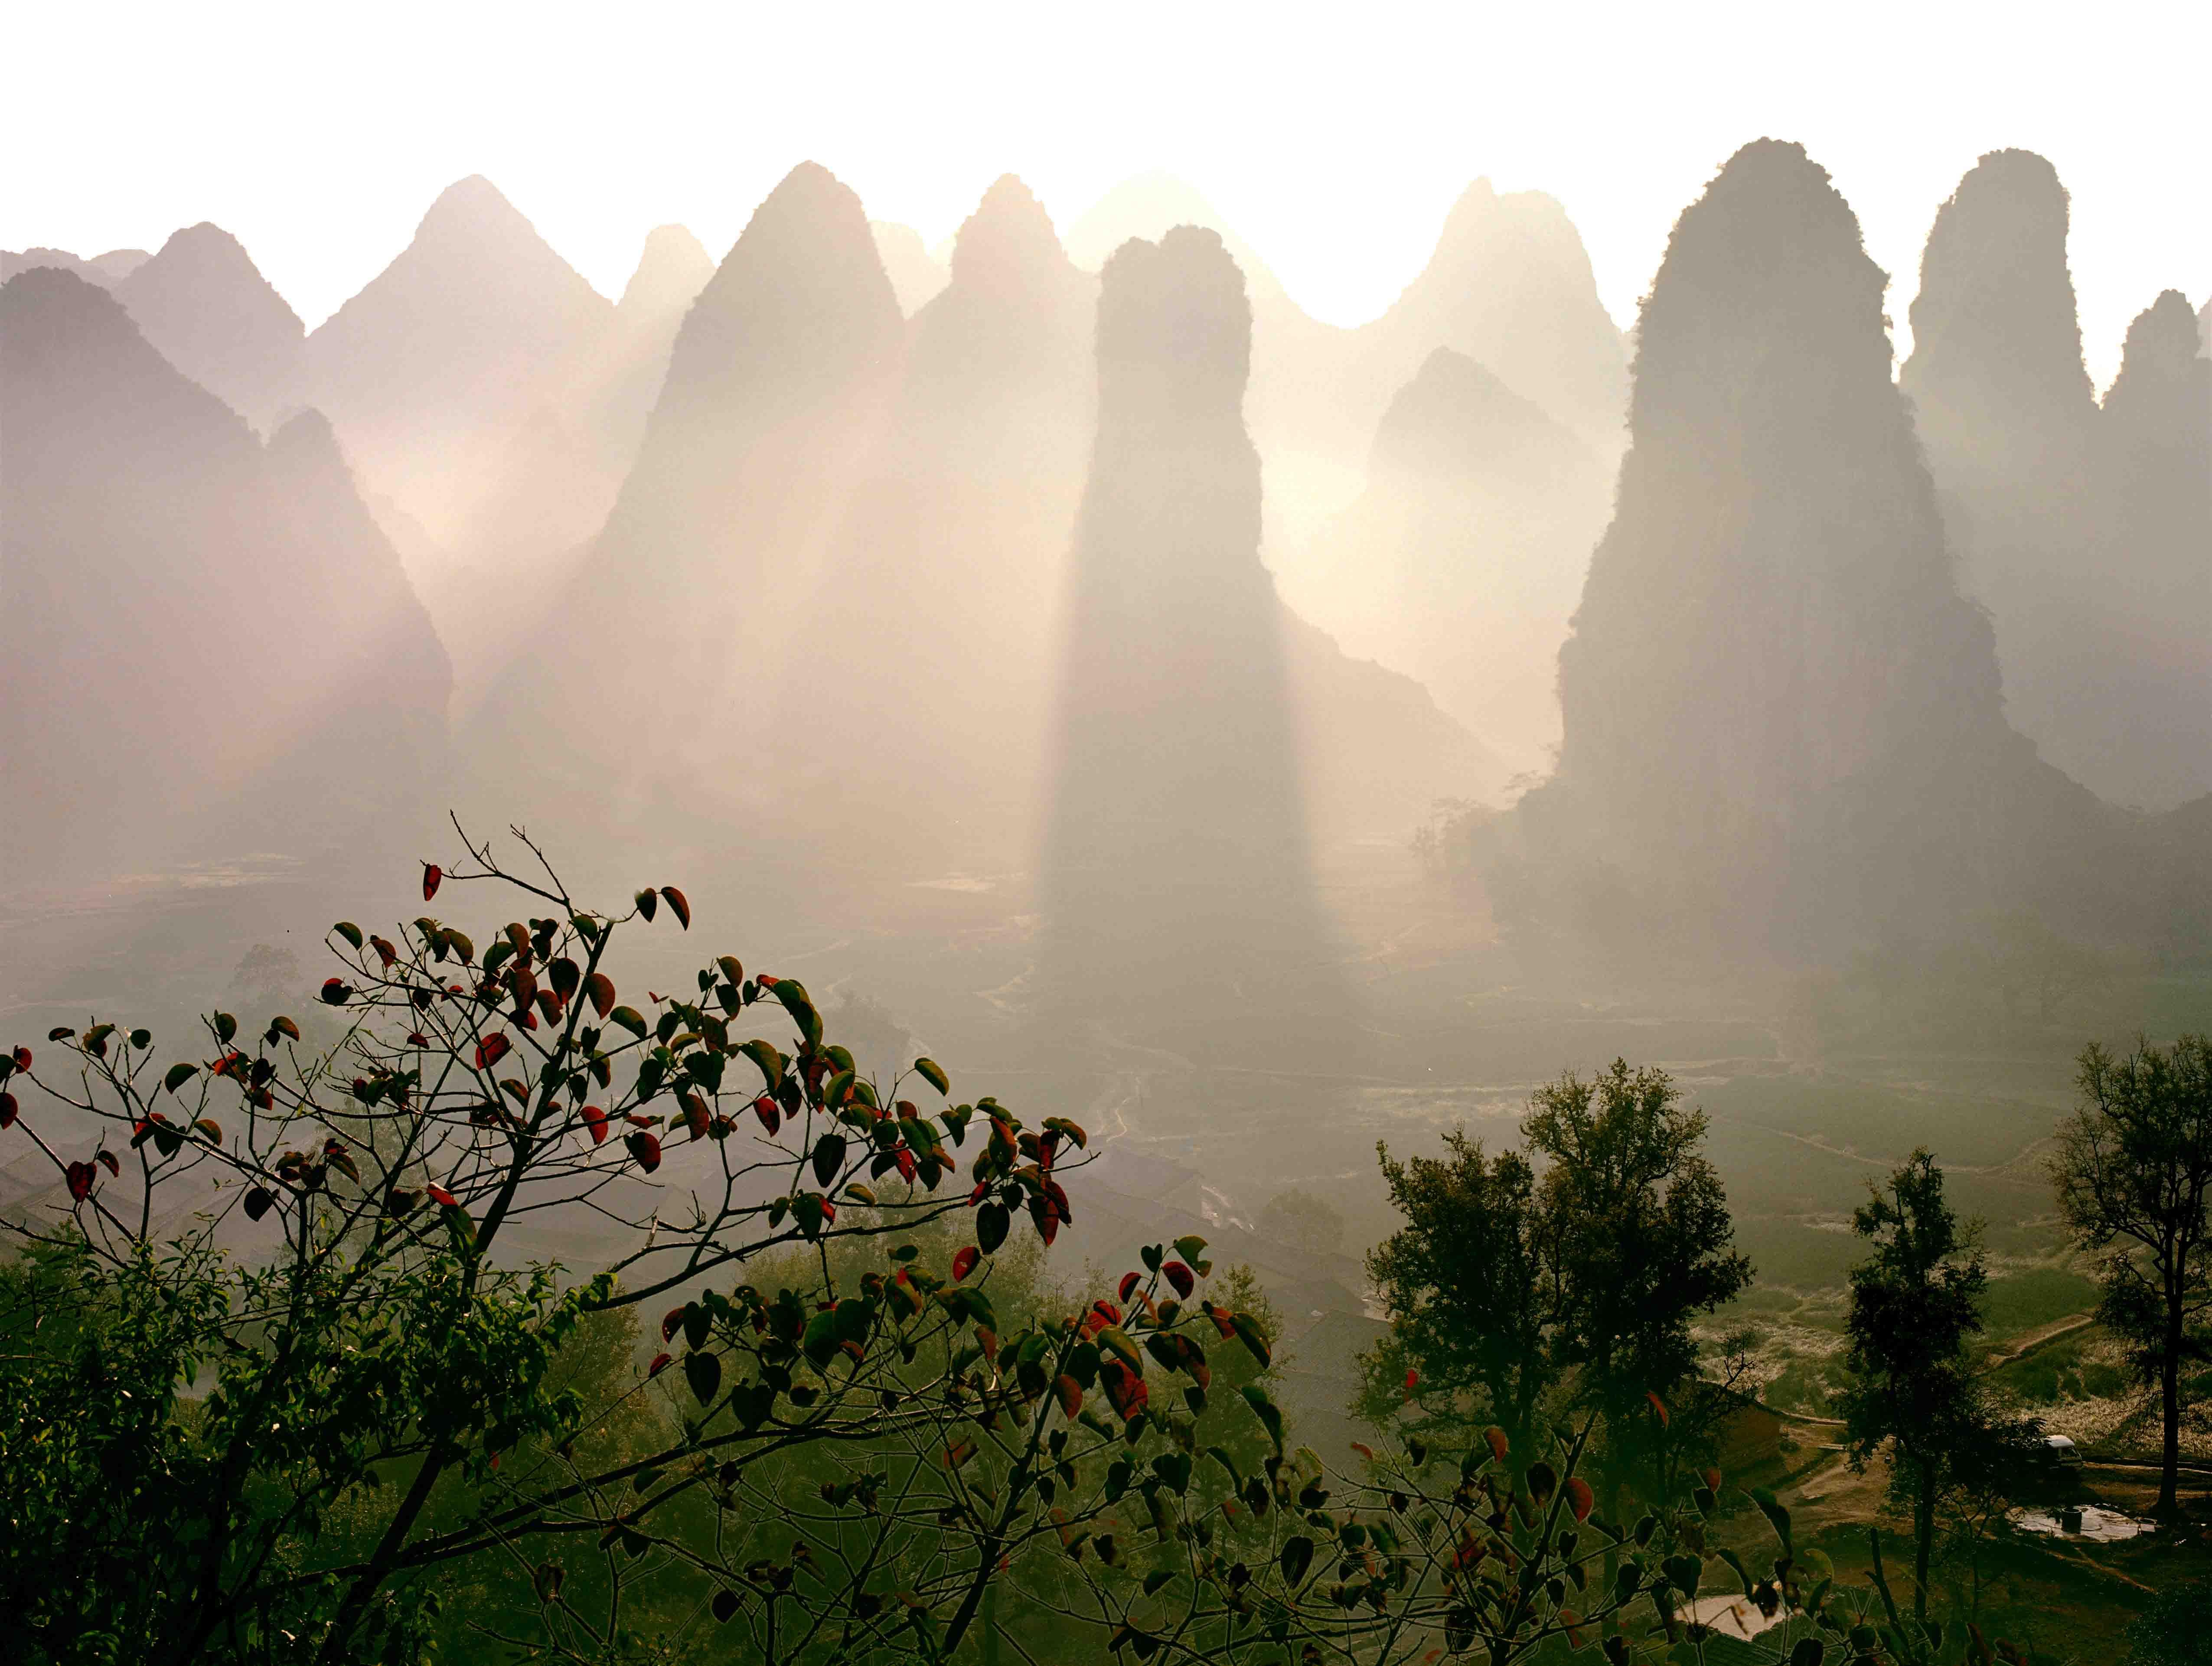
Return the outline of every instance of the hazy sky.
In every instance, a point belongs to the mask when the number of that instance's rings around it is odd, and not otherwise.
[[[601,289],[617,294],[651,225],[683,220],[719,255],[793,162],[817,158],[858,189],[873,217],[908,222],[933,241],[955,228],[997,173],[1020,173],[1065,228],[1117,179],[1161,167],[1195,183],[1314,313],[1350,324],[1378,313],[1418,269],[1452,199],[1476,175],[1560,197],[1589,244],[1606,303],[1628,323],[1676,216],[1735,146],[1762,133],[1803,140],[1858,210],[1901,325],[1932,212],[1982,150],[2017,144],[2049,155],[2074,194],[2074,259],[2092,371],[2108,378],[2127,319],[2169,285],[2201,304],[2212,281],[2212,4],[1943,4],[1410,7],[794,5],[144,4],[17,6],[0,126],[0,246],[154,247],[175,227],[209,218],[234,232],[311,325],[361,286],[404,243],[429,200],[455,177],[483,172]]]

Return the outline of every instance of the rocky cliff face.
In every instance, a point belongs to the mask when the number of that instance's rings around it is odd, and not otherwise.
[[[304,406],[307,392],[304,325],[283,297],[270,285],[234,236],[204,222],[175,233],[159,252],[116,283],[113,291],[149,341],[186,377],[214,393],[265,435]]]
[[[2052,763],[2112,800],[2162,809],[2212,783],[2211,765],[2191,770],[2173,743],[2201,690],[2173,684],[2171,668],[2144,674],[2136,640],[2145,624],[2164,642],[2151,657],[2168,662],[2190,652],[2140,604],[2171,587],[2151,569],[2160,559],[2133,541],[2082,355],[2067,255],[2069,199],[2051,164],[2032,153],[2010,149],[1984,155],[1939,211],[1923,259],[1920,293],[1911,306],[1916,348],[1902,374],[1967,593],[1990,611],[2009,718]]]
[[[1498,844],[1492,880],[1525,921],[1563,937],[1595,934],[1679,956],[1807,955],[2023,899],[2063,904],[2072,858],[2092,848],[2108,824],[2092,798],[2035,759],[2004,722],[1996,658],[1986,621],[1957,591],[1937,502],[1890,368],[1881,274],[1863,252],[1855,216],[1799,146],[1763,140],[1740,151],[1678,222],[1641,316],[1626,454],[1613,522],[1598,548],[1559,670],[1565,736],[1557,777],[1526,800]]]
[[[2110,562],[2099,587],[2105,617],[2100,670],[2110,680],[2103,691],[2114,743],[2124,749],[2136,800],[2156,806],[2176,805],[2212,792],[2212,361],[2200,352],[2197,323],[2183,295],[2169,289],[2135,319],[2127,335],[2122,368],[2103,402],[2099,435]]]
[[[1113,255],[1103,274],[1097,330],[1098,426],[1074,544],[1072,603],[1044,879],[1051,1000],[1074,1012],[1176,1014],[1179,1031],[1203,1013],[1249,1006],[1322,1017],[1337,987],[1310,873],[1299,744],[1286,683],[1281,612],[1260,554],[1260,460],[1244,429],[1242,405],[1249,368],[1251,316],[1242,277],[1216,234],[1186,227],[1153,244],[1134,239]]]
[[[13,629],[0,665],[0,774],[9,782],[2,842],[11,880],[102,877],[140,865],[276,849],[298,855],[364,845],[412,828],[443,789],[447,661],[392,552],[368,515],[325,423],[310,412],[292,419],[265,447],[224,403],[184,377],[148,343],[115,298],[62,271],[33,270],[0,288],[0,329],[8,365],[0,420],[9,464],[0,484],[0,524]]]

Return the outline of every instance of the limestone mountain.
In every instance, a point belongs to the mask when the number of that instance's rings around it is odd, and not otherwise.
[[[856,197],[823,167],[796,167],[763,203],[684,318],[635,465],[546,624],[489,694],[475,729],[485,751],[510,758],[535,800],[550,807],[566,784],[586,785],[602,805],[643,804],[665,787],[715,811],[781,809],[777,784],[758,763],[779,677],[832,650],[831,621],[805,614],[846,514],[854,483],[879,440],[885,405],[896,385],[904,325]],[[591,722],[569,722],[580,676],[589,681]]]
[[[2181,293],[2168,289],[2132,322],[2126,338],[2123,367],[2103,402],[2100,427],[2110,559],[2100,593],[2108,628],[2101,648],[2116,740],[2128,749],[2140,800],[2154,805],[2174,805],[2212,792],[2212,361],[2200,352],[2197,322]]]
[[[653,232],[606,328],[582,335],[567,354],[537,376],[532,404],[478,461],[483,475],[473,484],[465,511],[447,525],[443,545],[433,544],[416,525],[392,525],[395,544],[411,533],[423,539],[425,599],[455,647],[457,717],[471,712],[556,605],[589,542],[602,526],[635,459],[684,316],[714,271],[714,263],[687,228],[671,224]]]
[[[1641,313],[1626,455],[1612,524],[1599,544],[1559,670],[1565,733],[1558,772],[1502,824],[1489,857],[1493,899],[1524,940],[1601,942],[1616,960],[1798,960],[1998,908],[2037,908],[2075,925],[2096,916],[2114,815],[2045,763],[2007,726],[1988,623],[1957,589],[1935,493],[1891,370],[1881,273],[1866,255],[1852,211],[1800,146],[1763,139],[1740,150],[1678,222]]]
[[[331,416],[368,489],[394,502],[441,546],[460,543],[483,483],[501,473],[500,455],[542,408],[562,409],[556,374],[611,326],[614,311],[489,181],[475,175],[449,186],[433,204],[405,250],[307,338],[313,400]]]
[[[1042,884],[1048,937],[1045,1000],[1055,1012],[1166,1020],[1177,1036],[1226,1005],[1319,1022],[1340,994],[1310,868],[1300,744],[1285,662],[1282,611],[1260,556],[1260,464],[1242,416],[1251,348],[1251,315],[1242,275],[1216,233],[1179,227],[1156,244],[1133,239],[1108,260],[1102,277],[1097,337],[1099,423],[1075,538],[1069,632],[1059,706],[1057,755]]]
[[[304,325],[230,234],[206,222],[173,233],[161,250],[116,283],[113,291],[149,342],[186,376],[220,398],[264,434],[304,405],[307,391]]]
[[[1510,389],[1571,429],[1609,465],[1620,450],[1627,398],[1626,356],[1620,332],[1599,299],[1592,264],[1577,229],[1557,199],[1539,192],[1498,192],[1488,179],[1477,179],[1453,205],[1425,267],[1384,314],[1358,332],[1358,351],[1368,375],[1390,390],[1403,385],[1438,346],[1451,349],[1480,363]]]
[[[930,252],[918,230],[897,222],[874,221],[869,228],[902,313],[910,318],[945,287],[951,277],[946,267]]]
[[[9,463],[0,480],[0,550],[9,576],[11,643],[0,662],[0,772],[9,781],[0,863],[15,881],[106,876],[141,865],[276,849],[301,856],[407,831],[441,790],[448,674],[445,656],[391,549],[364,508],[325,423],[311,412],[293,418],[265,447],[225,403],[188,380],[149,344],[116,298],[62,270],[29,270],[0,288],[0,434]]]
[[[881,446],[869,460],[810,613],[835,621],[843,666],[837,678],[792,685],[778,730],[787,780],[821,806],[825,824],[884,833],[883,854],[904,865],[1001,868],[1026,862],[1033,848],[1052,676],[1060,645],[1061,588],[1095,418],[1091,343],[1097,283],[1070,263],[1042,205],[1017,178],[994,182],[957,235],[947,285],[911,319],[902,378]],[[894,824],[870,817],[864,800],[890,800],[907,811]]]
[[[102,288],[112,288],[150,257],[145,249],[118,249],[83,259],[70,252],[47,247],[33,247],[22,251],[0,251],[0,283],[26,270],[51,266],[64,270]]]
[[[1309,565],[1334,576],[1342,598],[1331,619],[1345,649],[1412,674],[1429,689],[1443,708],[1528,770],[1547,767],[1559,737],[1555,666],[1593,547],[1609,514],[1610,472],[1574,434],[1465,355],[1439,347],[1391,403],[1375,438],[1362,496],[1322,534]]]
[[[2148,781],[2145,759],[2104,670],[2111,644],[2089,644],[2110,623],[2108,524],[2100,474],[2096,401],[2083,362],[2075,295],[2067,261],[2069,200],[2053,167],[2039,155],[2010,149],[1985,155],[1939,210],[1929,237],[1911,316],[1916,345],[1899,380],[1911,403],[1966,591],[1990,611],[2010,718],[2055,763],[2104,793],[2125,800],[2139,800]]]

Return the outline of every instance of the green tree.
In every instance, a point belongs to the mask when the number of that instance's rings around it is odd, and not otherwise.
[[[1341,1213],[1323,1197],[1295,1187],[1275,1195],[1262,1210],[1256,1225],[1259,1231],[1313,1256],[1337,1255],[1342,1249],[1344,1222]]]
[[[1380,1151],[1386,1183],[1407,1225],[1370,1255],[1369,1267],[1392,1320],[1392,1338],[1365,1360],[1361,1411],[1374,1420],[1403,1400],[1431,1423],[1483,1413],[1516,1438],[1534,1427],[1553,1402],[1595,1413],[1607,1482],[1615,1493],[1638,1478],[1659,1497],[1671,1486],[1691,1428],[1676,1426],[1670,1402],[1698,1381],[1698,1353],[1691,1322],[1738,1294],[1752,1275],[1748,1261],[1735,1250],[1723,1186],[1702,1151],[1705,1117],[1684,1106],[1666,1073],[1619,1061],[1589,1080],[1571,1073],[1536,1091],[1521,1128],[1526,1149],[1490,1156],[1460,1132],[1448,1137],[1446,1157],[1399,1164]]]
[[[1446,1156],[1398,1162],[1378,1143],[1378,1156],[1393,1205],[1407,1223],[1367,1256],[1367,1268],[1391,1321],[1392,1337],[1364,1361],[1363,1416],[1381,1422],[1401,1404],[1409,1407],[1419,1423],[1496,1421],[1515,1443],[1525,1439],[1559,1372],[1554,1347],[1559,1305],[1550,1224],[1540,1207],[1534,1170],[1517,1150],[1487,1158],[1480,1143],[1455,1130],[1446,1136]]]
[[[1846,1330],[1850,1381],[1840,1397],[1854,1464],[1860,1468],[1885,1448],[1890,1456],[1892,1493],[1911,1509],[1915,1534],[1915,1615],[1924,1619],[1939,1499],[1986,1451],[1990,1420],[1969,1369],[1968,1343],[1981,1332],[1987,1272],[1973,1226],[1962,1226],[1944,1195],[1943,1173],[1925,1149],[1916,1151],[1854,1214],[1854,1231],[1874,1248],[1850,1272]]]
[[[2140,1039],[2132,1055],[2117,1059],[2094,1043],[2079,1057],[2080,1105],[2063,1131],[2050,1170],[2061,1208],[2079,1245],[2102,1256],[2100,1318],[2130,1346],[2130,1360],[2144,1382],[2158,1385],[2163,1441],[2158,1511],[2170,1516],[2178,1507],[2179,1431],[2188,1401],[2185,1365],[2208,1357],[2203,1321],[2212,1304],[2212,1241],[2208,1240],[2208,1195],[2212,1193],[2212,1039],[2186,1034],[2164,1050]]]
[[[1741,1293],[1753,1275],[1749,1259],[1731,1248],[1733,1230],[1723,1183],[1702,1149],[1708,1121],[1701,1110],[1685,1106],[1666,1072],[1616,1062],[1587,1082],[1571,1073],[1537,1091],[1522,1128],[1529,1150],[1547,1159],[1538,1191],[1559,1305],[1556,1343],[1559,1359],[1575,1369],[1575,1401],[1597,1412],[1605,1434],[1609,1474],[1616,1489],[1637,1475],[1660,1498],[1669,1492],[1692,1429],[1675,1426],[1675,1401],[1698,1383],[1698,1352],[1691,1323]]]

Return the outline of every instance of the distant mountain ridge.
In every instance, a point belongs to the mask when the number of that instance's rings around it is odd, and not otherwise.
[[[0,774],[9,782],[0,843],[11,883],[107,876],[137,866],[278,849],[301,855],[371,842],[412,826],[443,789],[448,662],[392,550],[364,509],[326,422],[311,411],[292,418],[264,447],[226,404],[183,376],[143,337],[116,297],[63,270],[27,270],[0,287],[0,341],[9,371],[0,387],[0,537],[14,635],[0,665]]]

